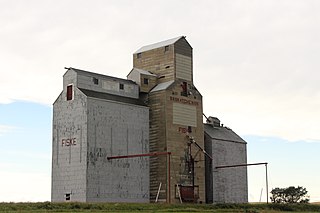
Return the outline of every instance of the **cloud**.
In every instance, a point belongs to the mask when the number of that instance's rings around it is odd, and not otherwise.
[[[318,12],[320,1],[296,1],[292,0],[260,2],[249,1],[206,1],[196,2],[198,8],[194,9],[195,1],[187,1],[183,4],[173,1],[163,1],[157,3],[146,1],[137,2],[129,1],[97,1],[89,3],[85,1],[67,1],[58,3],[54,1],[31,1],[26,4],[18,4],[8,1],[0,9],[2,14],[0,34],[0,59],[2,57],[0,87],[0,103],[7,103],[18,100],[22,100],[51,105],[62,90],[62,76],[65,71],[63,67],[73,67],[118,77],[125,77],[132,67],[132,53],[141,46],[185,34],[194,49],[194,76],[195,84],[204,97],[204,113],[220,117],[223,122],[241,134],[257,134],[280,137],[293,140],[319,141],[317,122],[320,118],[319,109],[320,88],[318,84],[320,63],[318,59],[320,52],[320,16]]]
[[[319,184],[317,180],[320,174],[319,170],[315,169],[314,170],[316,162],[319,162],[320,158],[316,151],[319,150],[320,143],[312,144],[305,141],[301,141],[293,143],[280,138],[253,136],[244,137],[248,140],[247,150],[248,152],[248,162],[268,162],[268,170],[269,192],[273,188],[277,187],[300,186],[306,187],[310,196],[312,202],[319,201]],[[254,166],[252,167],[248,167],[249,191],[254,197],[249,197],[251,201],[258,202],[261,188],[265,191],[265,166]]]
[[[0,185],[1,191],[0,198],[1,202],[33,202],[50,201],[50,194],[51,178],[49,174],[40,173],[14,172],[9,172],[1,170],[0,171],[1,180]]]
[[[50,162],[51,158],[51,154],[47,152],[27,152],[24,150],[7,150],[6,153],[7,155],[12,156],[19,156],[20,159],[37,160],[43,162]],[[1,163],[0,165],[1,167]]]
[[[4,125],[0,125],[0,136],[2,136],[14,130],[15,128],[16,130],[16,127]]]
[[[94,1],[74,0],[62,1],[46,0],[48,1],[32,0],[18,2],[6,0],[0,2],[0,56],[1,60],[0,79],[0,104],[6,104],[16,101],[29,101],[49,105],[55,100],[62,90],[62,77],[65,71],[64,67],[73,67],[103,74],[124,78],[132,68],[132,53],[142,46],[148,44],[182,35],[186,36],[193,49],[194,83],[203,96],[205,114],[219,117],[222,122],[241,135],[275,136],[292,141],[302,140],[312,142],[320,142],[319,130],[320,110],[319,61],[320,49],[320,1],[283,0],[255,1],[250,0],[236,1],[199,1],[185,0],[182,5],[180,1],[165,0],[157,2],[145,0],[137,1],[100,0]],[[3,161],[0,165],[0,201],[41,201],[50,200],[50,172],[42,172],[41,168],[47,168],[50,155],[3,150],[10,156],[22,156],[23,162],[19,165]],[[258,181],[257,190],[250,193],[250,200],[258,200],[261,190],[264,185],[264,171],[262,166],[257,172],[259,177],[251,180]],[[0,137],[13,131],[16,127],[0,124]],[[317,183],[307,178],[301,178],[310,183]],[[34,164],[35,160],[44,164]]]
[[[275,95],[265,95],[261,97],[253,91],[245,94],[240,94],[236,92],[226,90],[226,91],[215,93],[210,93],[206,95],[204,110],[205,113],[219,117],[222,123],[231,128],[240,135],[249,135],[272,136],[279,137],[291,141],[297,141],[302,140],[312,142],[320,142],[320,137],[318,133],[320,129],[318,122],[320,110],[320,99],[315,97],[308,97],[301,94],[296,96],[292,95],[287,95],[283,96],[279,94]]]
[[[1,155],[4,156],[10,156],[1,160],[0,167],[0,174],[1,178],[0,187],[1,188],[0,199],[1,202],[33,202],[50,201],[50,189],[51,185],[50,164],[50,160],[47,158],[51,156],[49,155],[45,156],[38,152],[28,153],[21,151],[7,151]],[[13,159],[12,156],[16,156]]]

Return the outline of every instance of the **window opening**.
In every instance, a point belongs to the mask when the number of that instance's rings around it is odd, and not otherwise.
[[[165,52],[169,51],[169,46],[165,46]]]
[[[68,85],[67,88],[67,101],[70,100],[74,99],[73,98],[73,86],[72,85]]]
[[[119,85],[119,89],[122,90],[124,89],[124,84],[120,83]]]
[[[141,58],[141,53],[137,53],[137,58]]]
[[[186,96],[187,98],[188,95],[187,82],[183,82],[181,85],[182,89],[181,96]]]
[[[99,80],[97,78],[93,77],[93,83],[97,85],[99,84]]]
[[[148,85],[149,81],[149,79],[148,78],[144,78],[144,84]]]
[[[70,201],[71,199],[71,195],[72,194],[69,193],[65,194],[65,199],[66,201]]]

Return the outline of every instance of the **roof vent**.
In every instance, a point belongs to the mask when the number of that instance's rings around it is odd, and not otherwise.
[[[207,120],[207,124],[210,124],[214,126],[212,127],[220,127],[220,120],[219,119],[215,117],[209,116],[209,118]]]

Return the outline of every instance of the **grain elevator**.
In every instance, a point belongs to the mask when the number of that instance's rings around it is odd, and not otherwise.
[[[215,126],[207,126],[203,124],[203,110],[202,96],[193,83],[193,56],[192,48],[184,36],[141,47],[133,55],[133,67],[126,79],[122,79],[68,67],[63,77],[63,90],[53,105],[52,181],[52,202],[70,201],[91,202],[167,202],[171,203],[188,202],[224,202],[224,196],[214,199],[217,195],[218,185],[214,184],[223,174],[216,176],[211,174],[216,172],[208,162],[214,160],[216,141],[207,139],[213,134]],[[232,184],[236,187],[224,188],[230,191],[238,190],[239,196],[225,201],[236,202],[247,202],[247,176],[244,168],[241,177]],[[241,151],[236,147],[233,151],[242,163],[246,161],[246,143],[242,141]],[[225,146],[223,139],[221,143],[219,146]],[[237,157],[232,158],[237,161]]]

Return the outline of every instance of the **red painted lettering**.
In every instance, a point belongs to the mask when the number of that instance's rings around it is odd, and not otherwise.
[[[72,138],[70,139],[62,139],[61,144],[63,146],[75,146],[76,144],[76,138]]]
[[[174,97],[170,96],[170,100],[172,101],[179,102],[185,104],[193,105],[197,106],[200,104],[196,101],[194,101],[182,98]]]

